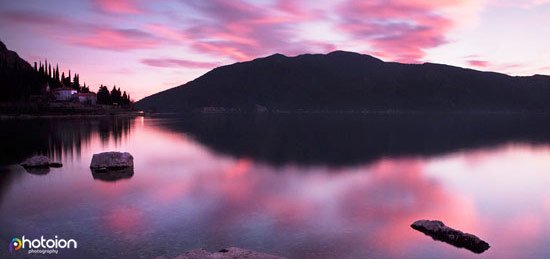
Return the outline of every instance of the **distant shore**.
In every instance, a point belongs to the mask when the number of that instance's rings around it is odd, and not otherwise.
[[[129,107],[123,107],[107,105],[87,105],[72,103],[0,103],[0,119],[21,119],[44,118],[69,118],[90,117],[113,116],[139,116],[143,114],[143,112]]]

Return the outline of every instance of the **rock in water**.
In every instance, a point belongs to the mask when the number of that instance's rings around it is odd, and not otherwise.
[[[51,162],[49,165],[49,167],[59,168],[63,166],[63,164],[59,162]]]
[[[490,245],[476,236],[472,234],[462,232],[454,229],[447,226],[442,222],[437,220],[418,220],[411,225],[412,228],[425,234],[432,237],[435,240],[443,241],[444,242],[460,248],[465,248],[475,253],[482,253],[491,247]]]
[[[40,155],[38,156],[34,156],[27,159],[23,162],[20,165],[26,168],[49,168],[50,166],[50,160],[49,158],[45,156]]]
[[[133,157],[130,153],[126,152],[105,152],[103,153],[95,154],[93,155],[90,167],[91,169],[99,172],[104,171],[116,170],[127,169],[133,169],[134,164],[133,163]]]
[[[112,182],[125,179],[128,179],[132,177],[134,173],[133,168],[125,168],[127,169],[115,170],[92,170],[92,176],[94,180],[99,180],[108,182]]]

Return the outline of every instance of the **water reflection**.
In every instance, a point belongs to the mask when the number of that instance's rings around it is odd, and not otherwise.
[[[235,119],[213,116],[209,118],[138,118],[128,122],[127,133],[122,128],[106,137],[99,134],[98,122],[85,121],[83,128],[74,127],[74,131],[87,131],[91,134],[67,133],[89,139],[80,142],[80,158],[65,158],[63,167],[41,176],[27,174],[18,166],[10,167],[1,175],[0,220],[0,241],[19,236],[61,235],[78,239],[80,249],[62,252],[66,258],[153,258],[160,255],[175,256],[187,250],[201,247],[214,251],[224,247],[235,246],[296,258],[472,258],[471,252],[431,240],[410,228],[410,223],[421,218],[438,219],[460,230],[478,235],[493,247],[482,255],[492,258],[547,258],[550,223],[546,220],[550,215],[549,184],[550,152],[544,118],[454,118],[423,117],[416,123],[412,117],[399,118],[339,118],[317,122],[298,117],[294,119],[260,117]],[[135,173],[130,179],[112,182],[92,179],[89,167],[92,154],[110,150],[129,151],[135,158]]]
[[[68,160],[79,159],[84,146],[89,145],[93,135],[96,134],[100,136],[101,143],[105,144],[111,141],[119,142],[121,138],[126,137],[133,126],[135,118],[113,117],[100,117],[98,118],[88,118],[84,119],[76,118],[38,119],[20,120],[3,120],[0,129],[0,135],[5,136],[0,147],[0,165],[13,164],[18,163],[32,155],[39,154],[44,154],[55,160],[70,159]]]
[[[550,143],[550,116],[525,114],[436,114],[362,115],[265,115],[253,116],[209,114],[173,120],[164,127],[174,131],[185,133],[214,150],[237,157],[246,157],[276,165],[283,165],[289,163],[308,165],[320,164],[338,166],[361,164],[385,157],[428,156],[460,150],[495,146],[512,142],[535,143]]]
[[[50,168],[24,168],[25,171],[30,174],[39,175],[45,175],[49,173],[50,173]]]
[[[134,175],[134,171],[133,168],[129,168],[131,169],[114,170],[110,171],[103,171],[91,170],[93,179],[95,180],[99,180],[109,182],[113,182],[125,179],[129,179]]]

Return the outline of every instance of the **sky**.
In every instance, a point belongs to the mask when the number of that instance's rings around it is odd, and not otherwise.
[[[550,0],[385,0],[327,0],[307,1],[285,0],[101,0],[0,0],[0,40],[30,63],[46,59],[50,62],[59,64],[61,70],[79,73],[81,83],[86,82],[94,92],[101,84],[120,87],[137,100],[154,93],[180,85],[196,78],[216,67],[279,53],[290,56],[308,53],[328,53],[335,50],[352,51],[375,56],[383,60],[410,63],[432,62],[517,75],[550,74]]]

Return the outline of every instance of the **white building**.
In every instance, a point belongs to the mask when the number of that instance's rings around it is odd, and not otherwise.
[[[95,105],[97,101],[97,97],[95,93],[75,93],[73,96],[78,103],[91,105]]]
[[[73,95],[77,93],[78,92],[74,89],[65,87],[60,87],[62,88],[56,88],[51,90],[52,93],[56,100],[57,101],[69,101],[71,100]]]

